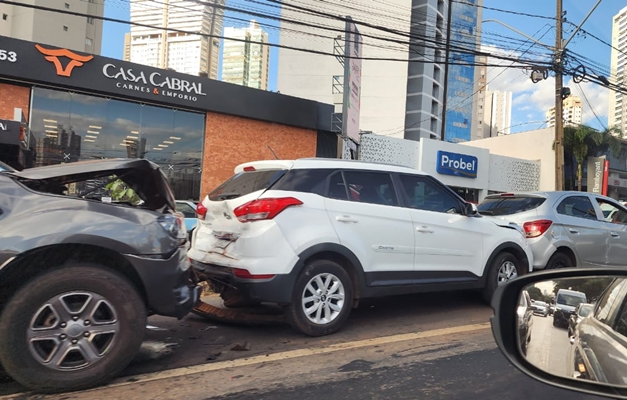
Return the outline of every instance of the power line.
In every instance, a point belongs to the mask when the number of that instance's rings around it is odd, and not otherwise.
[[[174,32],[211,38],[223,39],[248,43],[266,45],[268,46],[315,54],[337,57],[337,54],[321,51],[265,42],[260,42],[234,38],[226,38],[221,35],[216,35],[190,31],[173,28],[168,28],[113,18],[88,14],[67,10],[62,10],[46,7],[34,5],[18,3],[10,0],[0,0],[0,4],[5,4],[51,12],[88,18],[92,18],[115,23],[127,24],[165,31]],[[471,66],[476,64],[466,63],[457,63],[446,61],[430,61],[394,58],[372,57],[356,57],[348,55],[341,56],[348,59],[356,59],[376,61],[385,61],[411,63],[413,62],[430,64],[433,63],[447,65],[464,65]],[[536,64],[538,63],[531,60],[517,60],[522,63]],[[503,58],[512,61],[512,58]]]
[[[490,7],[482,5],[470,3],[470,2],[455,0],[449,0],[452,2],[465,5],[484,9],[494,11],[516,15],[536,18],[552,20],[555,20],[555,17],[527,13],[519,12],[514,11]]]

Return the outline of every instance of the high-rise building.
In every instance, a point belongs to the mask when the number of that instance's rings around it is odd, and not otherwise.
[[[611,61],[610,70],[612,75],[610,80],[618,86],[623,86],[627,83],[625,67],[627,63],[627,57],[624,55],[627,51],[627,7],[623,7],[613,18],[612,31],[612,38]],[[609,101],[608,124],[611,127],[617,127],[623,132],[627,132],[627,102],[624,95],[617,91],[611,90],[609,93]]]
[[[22,7],[18,5],[0,4],[0,35],[49,45],[92,54],[101,54],[103,20],[89,17],[89,18]],[[26,2],[30,5],[47,7],[62,10],[92,15],[96,17],[104,17],[104,2],[100,1],[70,0],[57,1],[45,0],[30,0]]]
[[[491,91],[486,87],[483,109],[483,122],[481,123],[483,130],[483,138],[501,136],[510,134],[511,130],[512,96],[512,92],[504,91]]]
[[[222,75],[221,79],[226,82],[237,84],[264,90],[268,90],[269,62],[269,46],[262,43],[268,43],[268,34],[262,30],[259,24],[253,20],[248,27],[242,28],[226,27],[224,31],[224,36],[222,70]],[[239,40],[228,40],[228,38],[237,39]]]
[[[481,87],[481,81],[485,87],[485,72],[482,80],[475,55],[464,52],[452,50],[448,58],[451,63],[448,68],[448,78],[446,84],[447,97],[444,106],[446,110],[444,140],[451,142],[465,142],[473,139],[472,133],[476,132],[479,121],[477,113],[480,104],[475,100]],[[480,46],[480,32],[476,29],[482,17],[482,0],[465,0],[452,2],[450,42],[471,51],[478,50]]]
[[[123,60],[126,61],[130,61],[131,57],[131,35],[130,33],[126,33],[124,37],[124,47]]]
[[[143,26],[131,25],[129,52],[131,62],[166,69],[172,69],[182,73],[201,75],[207,74],[208,78],[217,79],[220,41],[218,37],[222,35],[224,8],[213,7],[212,4],[224,5],[225,0],[212,0],[200,3],[195,1],[183,0],[165,0],[161,2],[155,2],[143,0],[131,0],[131,22],[154,26],[154,28],[148,28]],[[201,34],[175,32],[162,29],[163,28],[177,29]],[[202,36],[213,35],[214,37]]]
[[[446,43],[449,0],[387,0],[383,3],[374,5],[370,0],[351,0],[351,8],[347,11],[344,0],[329,0],[322,4],[315,0],[300,0],[299,6],[335,15],[348,15],[358,22],[366,22],[386,28],[392,27],[407,36],[390,34],[377,28],[356,24],[363,37],[361,73],[360,130],[386,135],[418,140],[423,137],[442,139],[442,125],[444,106]],[[279,48],[277,88],[281,93],[328,103],[336,103],[332,88],[342,86],[337,84],[343,76],[343,67],[334,57],[300,52],[295,50]],[[295,24],[288,21],[302,18],[302,11],[283,6],[282,13],[280,44],[293,47],[304,47],[326,53],[342,54],[344,22],[308,13],[308,23],[317,26],[327,26],[340,30],[337,40],[319,38],[329,34],[315,28]],[[454,14],[451,26],[452,31],[460,30],[469,51],[477,50],[477,27],[481,19],[476,16],[469,19],[465,14],[458,17]],[[453,80],[472,86],[463,90],[466,95],[473,95],[475,86],[476,75],[474,67],[464,65],[465,70],[449,72]],[[468,132],[472,129],[471,125],[473,101],[469,99],[470,111],[467,115]],[[410,46],[399,45],[385,39],[412,41]],[[473,0],[472,10],[476,14],[482,0]],[[409,62],[372,60],[372,57],[411,61]],[[468,64],[475,64],[474,59]],[[449,98],[449,103],[456,101]],[[470,82],[465,82],[466,76]]]
[[[477,87],[472,100],[476,102],[473,120],[473,126],[471,134],[471,140],[482,139],[486,137],[485,134],[486,127],[485,125],[487,109],[486,110],[487,86],[487,56],[476,56],[476,63],[475,74],[476,78],[475,80]]]
[[[563,100],[563,107],[562,111],[564,126],[576,126],[582,124],[582,102],[580,98],[576,96],[570,96]],[[545,114],[548,127],[552,127],[555,126],[555,107],[551,107]]]

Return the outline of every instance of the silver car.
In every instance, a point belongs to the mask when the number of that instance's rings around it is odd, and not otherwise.
[[[501,218],[518,223],[523,227],[534,257],[534,269],[551,269],[578,266],[618,266],[627,264],[627,208],[617,201],[605,196],[584,192],[562,191],[556,192],[507,193],[488,195],[478,206],[478,211],[483,215]]]

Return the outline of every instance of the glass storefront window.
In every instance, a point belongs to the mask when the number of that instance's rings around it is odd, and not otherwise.
[[[106,98],[40,88],[33,88],[30,126],[36,141],[35,167],[90,159],[123,158],[145,158],[158,164],[169,178],[177,199],[198,201],[200,197],[200,179],[202,167],[202,150],[204,141],[205,115],[191,112],[147,105]]]

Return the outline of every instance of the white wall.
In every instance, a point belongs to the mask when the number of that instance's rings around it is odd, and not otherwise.
[[[530,160],[493,154],[486,148],[471,146],[460,147],[463,145],[436,140],[426,139],[415,141],[376,135],[362,135],[359,160],[402,165],[417,169],[429,174],[435,177],[446,185],[479,190],[479,201],[487,195],[489,190],[501,192],[521,192],[541,190],[540,180],[542,163],[538,160]],[[436,171],[437,155],[438,150],[478,157],[477,178],[467,178],[440,174]],[[349,155],[345,148],[343,157],[348,159]]]
[[[488,179],[488,186],[490,190],[501,192],[523,192],[540,191],[541,161],[524,160],[492,154],[490,154],[490,165]]]
[[[391,137],[366,134],[361,136],[360,156],[360,160],[402,165],[420,170],[420,142]]]
[[[388,134],[402,137],[404,133],[408,71],[407,62],[364,60],[362,64],[362,88],[360,106],[360,129],[381,134]],[[315,54],[280,48],[278,59],[277,90],[284,94],[313,100],[333,105],[332,83],[334,75],[343,75],[343,67],[335,57]],[[334,53],[334,37],[342,34],[346,23],[311,14],[303,15],[302,11],[284,6],[281,11],[281,31],[279,41],[281,45],[315,50],[327,53]],[[388,23],[392,19],[397,21],[393,29],[409,33],[412,0],[387,0],[383,3],[374,3],[370,0],[331,0],[323,2],[312,0],[301,0],[298,5],[336,15],[344,15],[348,12],[356,21],[366,21],[378,25]],[[370,37],[364,37],[363,58],[377,58],[408,59],[407,47]],[[360,33],[382,38],[387,37],[402,41],[408,39],[361,25],[359,27]],[[303,20],[312,25],[333,27],[339,31],[324,30],[287,22],[289,20]]]
[[[554,140],[554,128],[546,128],[538,130],[529,131],[497,137],[488,138],[484,139],[461,143],[461,145],[486,149],[490,150],[490,154],[517,158],[526,160],[541,161],[540,172],[539,185],[537,190],[546,190],[550,191],[555,190],[555,154],[552,147]]]

